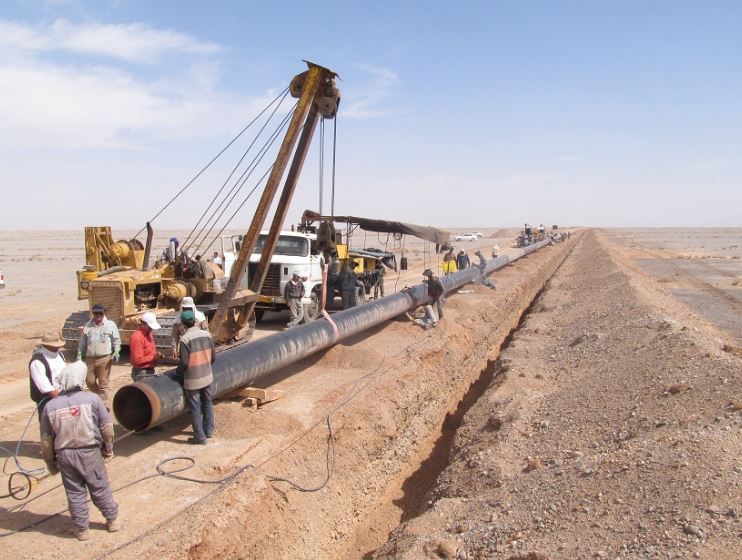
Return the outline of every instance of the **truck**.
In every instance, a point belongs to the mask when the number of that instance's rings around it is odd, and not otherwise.
[[[278,238],[277,244],[270,262],[264,283],[255,303],[255,321],[261,321],[265,311],[279,311],[289,309],[284,296],[285,287],[295,271],[301,276],[306,290],[306,295],[302,302],[304,306],[304,322],[310,322],[317,318],[321,312],[320,307],[324,259],[316,247],[317,236],[313,233],[282,230]],[[243,235],[226,235],[221,237],[221,242],[225,274],[229,277],[243,241]],[[258,264],[268,235],[268,231],[261,231],[255,248],[250,257],[241,282],[244,287],[249,286],[250,279],[256,274]]]

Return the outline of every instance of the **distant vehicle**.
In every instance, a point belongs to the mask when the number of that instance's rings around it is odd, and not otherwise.
[[[0,289],[4,289],[5,288],[5,284],[4,275],[1,270],[0,273]]]
[[[454,238],[455,241],[474,241],[478,239],[478,238],[475,234],[471,233],[464,233],[462,234],[456,235]]]
[[[472,235],[474,235],[478,238],[484,237],[482,232],[472,232]]]

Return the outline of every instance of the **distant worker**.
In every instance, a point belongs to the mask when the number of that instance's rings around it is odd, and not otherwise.
[[[223,269],[224,268],[223,264],[223,260],[222,258],[217,251],[215,251],[212,258],[212,262],[216,265]]]
[[[207,280],[212,280],[215,276],[213,269],[209,266],[208,262],[204,259],[202,259],[201,255],[196,255],[195,260],[195,273],[196,277],[202,278]]]
[[[494,243],[492,247],[492,258],[498,258],[500,253],[500,249],[498,244],[496,243]]]
[[[426,269],[423,273],[427,281],[427,293],[432,299],[431,305],[434,305],[437,311],[438,317],[439,320],[443,318],[443,309],[445,305],[445,291],[441,282],[433,273],[431,269]]]
[[[486,266],[486,261],[481,253],[478,249],[475,253],[479,260],[478,266],[481,275],[480,282],[487,287],[492,289],[496,289],[496,284],[490,280],[485,276]]]
[[[384,297],[384,284],[385,270],[386,268],[380,259],[376,261],[375,273],[375,277],[373,297],[374,300],[378,299],[378,297]]]
[[[139,381],[155,375],[155,367],[158,360],[163,357],[157,350],[153,335],[153,331],[161,329],[161,325],[157,322],[155,314],[151,312],[146,312],[140,318],[139,328],[131,336],[129,345],[130,347],[130,360],[132,367],[131,376],[134,381]]]
[[[208,322],[205,314],[198,310],[192,297],[186,296],[181,300],[179,314],[178,318],[173,325],[171,334],[172,344],[172,357],[177,360],[179,356],[178,350],[178,346],[180,339],[185,333],[187,329],[180,320],[180,315],[185,311],[193,311],[197,326],[203,330],[208,330]]]
[[[306,290],[298,271],[293,271],[292,278],[285,284],[284,294],[290,313],[290,320],[286,328],[298,326],[304,317],[304,313],[302,299],[305,295]]]
[[[181,323],[188,328],[180,341],[179,350],[179,362],[176,368],[176,373],[182,378],[190,413],[194,436],[188,439],[189,443],[201,445],[205,445],[208,439],[212,437],[215,427],[212,390],[213,376],[211,364],[215,362],[216,354],[213,340],[209,332],[200,329],[196,324],[196,319],[193,311],[185,311],[180,315]]]
[[[93,318],[86,323],[79,341],[77,358],[85,360],[87,367],[87,386],[89,390],[99,394],[108,407],[108,391],[112,363],[118,363],[121,349],[121,340],[116,323],[106,318],[105,314],[106,308],[100,304],[95,304],[92,309]]]
[[[453,273],[457,271],[456,258],[453,252],[452,246],[445,254],[443,260],[443,271],[445,275]]]
[[[45,333],[39,341],[39,345],[33,350],[29,364],[30,397],[37,404],[39,420],[41,420],[44,408],[48,401],[59,394],[59,375],[65,366],[65,362],[61,352],[66,342],[59,333],[50,331]]]
[[[161,256],[161,260],[172,263],[175,259],[178,254],[179,242],[176,237],[171,237],[169,241],[169,245],[164,249]]]
[[[344,310],[358,305],[357,297],[358,281],[355,269],[358,265],[354,260],[349,263],[346,263],[340,275],[342,306]]]
[[[470,265],[470,261],[469,257],[464,250],[460,250],[456,258],[456,261],[458,269],[461,270],[468,268]]]
[[[90,539],[89,524],[88,491],[93,502],[106,519],[106,527],[109,532],[119,531],[118,506],[113,497],[104,462],[110,461],[113,456],[114,429],[111,417],[103,401],[97,394],[85,391],[86,367],[82,362],[76,362],[65,367],[60,374],[60,395],[51,400],[45,408],[41,421],[41,451],[50,474],[61,473],[76,538],[81,541]]]

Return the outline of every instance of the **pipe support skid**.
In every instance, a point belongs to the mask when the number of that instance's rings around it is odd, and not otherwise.
[[[336,342],[360,333],[430,301],[425,284],[419,284],[400,292],[333,314],[332,319],[337,328],[337,336],[329,320],[321,319],[219,353],[213,365],[213,377],[212,394],[217,397],[227,394],[315,353],[333,346]],[[175,369],[164,374],[122,387],[115,395],[113,403],[116,418],[126,429],[140,431],[163,423],[185,412],[187,408],[185,393],[181,385],[174,379]],[[479,268],[475,266],[441,278],[446,294],[470,282],[478,281],[481,277]],[[549,242],[541,242],[486,262],[485,276],[544,246]]]

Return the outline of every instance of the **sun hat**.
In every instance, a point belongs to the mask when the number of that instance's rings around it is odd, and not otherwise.
[[[152,330],[157,330],[161,328],[160,324],[157,321],[155,314],[151,312],[145,312],[140,318],[140,322],[147,324]]]
[[[193,298],[189,296],[185,296],[187,297],[182,298],[180,306],[181,308],[182,309],[186,307],[191,308],[195,308],[195,304]]]
[[[56,331],[46,331],[41,339],[40,338],[39,344],[52,347],[59,348],[63,347],[67,341]]]
[[[79,360],[65,366],[60,373],[59,382],[58,380],[60,391],[69,391],[79,387],[81,389],[85,389],[86,385],[87,367],[85,362]]]
[[[424,276],[432,277],[433,275],[433,273],[431,269],[427,269],[421,274]]]

